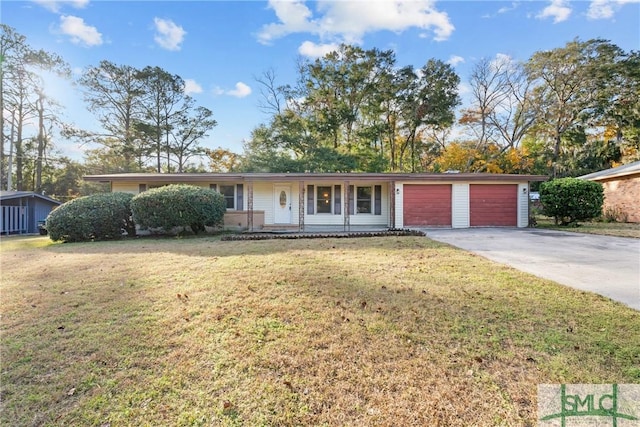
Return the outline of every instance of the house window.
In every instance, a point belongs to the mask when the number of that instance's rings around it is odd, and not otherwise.
[[[341,185],[327,186],[321,186],[317,187],[313,185],[307,185],[306,192],[306,215],[313,215],[319,213],[325,213],[337,215],[342,215]]]
[[[318,213],[331,213],[332,209],[331,210],[332,204],[331,205],[332,198],[332,186],[317,186],[316,211]]]
[[[226,205],[226,208],[231,210],[235,209],[235,185],[219,185],[219,191],[224,197]]]
[[[357,213],[372,213],[372,187],[357,187],[356,201]]]
[[[382,215],[382,185],[375,185],[371,187],[359,187],[349,186],[348,191],[348,214],[352,215],[360,213],[367,213],[377,215]]]

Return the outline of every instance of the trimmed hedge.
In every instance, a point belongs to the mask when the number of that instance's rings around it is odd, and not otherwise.
[[[149,190],[135,196],[131,202],[134,221],[143,228],[158,228],[170,233],[175,227],[190,227],[195,234],[205,230],[205,226],[223,226],[223,219],[226,208],[224,197],[216,191],[195,186],[180,184],[174,184]]]
[[[135,226],[132,219],[130,204],[133,194],[117,192],[115,193],[104,193],[87,196],[72,200],[63,204],[54,210],[48,215],[45,225],[51,240],[55,241],[74,242],[101,239],[109,239],[120,238],[125,231],[130,235],[136,235]]]
[[[601,183],[575,178],[562,178],[542,183],[540,187],[540,199],[543,209],[543,214],[550,217],[554,217],[557,224],[567,225],[599,217],[602,213],[602,209],[604,200],[604,192]]]

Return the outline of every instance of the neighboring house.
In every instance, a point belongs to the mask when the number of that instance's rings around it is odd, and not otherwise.
[[[0,214],[1,234],[19,234],[38,233],[39,229],[38,224],[45,220],[50,212],[55,208],[61,204],[61,202],[34,192],[22,191],[0,191]]]
[[[529,182],[547,180],[544,176],[528,175],[450,173],[438,174],[333,173],[287,173],[163,174],[133,173],[127,174],[92,175],[83,178],[87,181],[110,183],[112,191],[136,194],[159,186],[171,184],[189,184],[213,189],[224,195],[226,202],[225,227],[250,230],[273,229],[311,230],[322,227],[335,229],[437,227],[464,228],[478,226],[501,226],[528,227]]]
[[[605,213],[617,214],[619,220],[625,220],[628,222],[640,223],[640,161],[639,161],[579,177],[581,179],[589,180],[599,182],[603,185],[605,198],[603,209]]]

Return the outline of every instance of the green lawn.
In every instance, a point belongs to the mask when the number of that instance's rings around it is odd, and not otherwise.
[[[183,239],[142,239],[79,244],[49,244],[45,238],[3,239],[0,243],[2,316],[1,329],[0,425],[261,426],[325,425],[332,426],[428,425],[433,426],[536,425],[537,385],[541,383],[640,383],[640,317],[640,313],[600,296],[569,289],[423,237],[401,237],[223,242],[214,237]]]
[[[627,237],[640,238],[640,224],[636,223],[605,222],[593,221],[581,222],[576,226],[565,226],[555,225],[553,218],[538,216],[536,218],[538,228],[542,228],[551,229],[574,232],[622,237]]]

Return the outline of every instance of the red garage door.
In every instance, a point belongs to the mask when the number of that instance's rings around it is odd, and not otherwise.
[[[470,226],[517,226],[517,185],[509,184],[472,184],[470,187]]]
[[[452,195],[451,185],[437,184],[439,185],[404,185],[404,194],[403,203],[404,207],[403,220],[405,226],[451,226]]]

